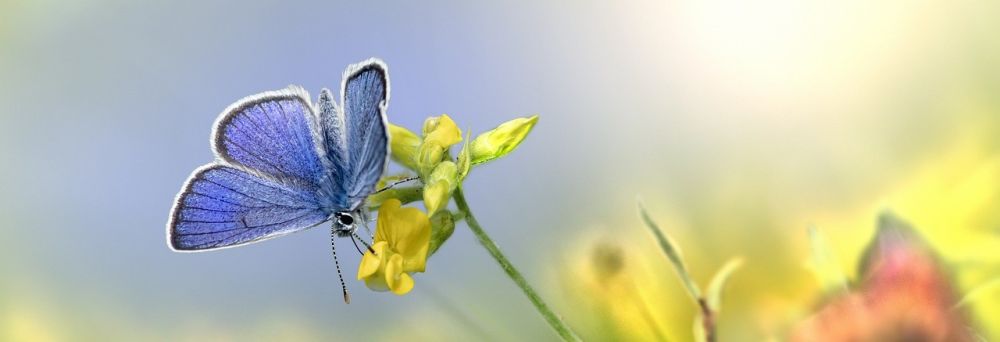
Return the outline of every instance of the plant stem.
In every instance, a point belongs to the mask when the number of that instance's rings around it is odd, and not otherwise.
[[[700,297],[697,301],[701,312],[703,328],[705,332],[705,342],[716,342],[715,315],[713,311],[709,306],[706,300]]]
[[[556,315],[527,282],[518,270],[513,266],[479,224],[469,208],[463,193],[461,186],[453,192],[453,197],[459,210],[465,214],[465,218],[467,225],[477,238],[480,243],[490,254],[497,262],[500,266],[529,299],[538,311],[557,334],[565,341],[580,341],[579,337]]]

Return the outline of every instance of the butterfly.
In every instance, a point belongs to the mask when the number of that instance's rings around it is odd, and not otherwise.
[[[172,250],[184,252],[222,249],[261,241],[302,230],[332,221],[331,236],[349,236],[360,240],[356,233],[359,223],[368,221],[364,204],[387,168],[389,140],[386,111],[389,98],[389,80],[385,63],[375,58],[346,67],[341,84],[341,106],[335,102],[330,90],[322,89],[315,104],[311,103],[309,94],[299,86],[252,95],[233,103],[220,114],[214,126],[210,141],[216,160],[193,171],[177,195],[167,223],[167,243]],[[344,286],[345,302],[349,300]]]

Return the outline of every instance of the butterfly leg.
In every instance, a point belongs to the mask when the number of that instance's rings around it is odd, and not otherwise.
[[[357,241],[360,241],[366,248],[366,250],[371,252],[375,255],[375,251],[372,249],[371,245],[358,235],[356,231],[358,225],[342,226],[335,224],[332,228],[332,235],[339,237],[349,237],[355,244],[360,254],[364,254],[361,250],[359,246],[357,246]]]
[[[374,234],[369,225],[369,221],[374,221],[366,218],[364,220],[362,220],[363,225],[371,240],[374,241]]]
[[[353,240],[359,241],[365,246],[367,250],[373,254],[376,254],[374,250],[372,249],[371,245],[361,238],[355,231],[354,231],[349,232],[353,235]]]

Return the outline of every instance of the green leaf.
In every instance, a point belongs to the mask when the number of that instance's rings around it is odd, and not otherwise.
[[[809,227],[807,231],[809,237],[811,249],[811,254],[810,267],[819,281],[825,293],[830,294],[846,292],[848,290],[847,279],[845,275],[831,255],[832,254],[824,237],[816,227]]]
[[[518,147],[535,125],[538,119],[538,114],[527,118],[517,118],[504,123],[492,130],[484,133],[476,137],[470,144],[471,165],[484,163],[488,161],[502,157],[508,154]]]
[[[687,270],[681,250],[672,240],[668,235],[664,234],[659,227],[648,214],[641,201],[638,199],[637,203],[640,215],[645,224],[653,234],[662,250],[672,264],[692,298],[696,302],[701,299],[701,294],[697,285]]]
[[[719,312],[720,310],[721,298],[723,290],[731,275],[742,266],[743,262],[742,258],[732,258],[718,271],[716,273],[712,278],[706,290],[706,299],[708,307],[714,312]]]

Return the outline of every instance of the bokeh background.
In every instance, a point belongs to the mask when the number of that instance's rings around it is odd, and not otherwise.
[[[882,210],[890,209],[910,221],[942,256],[963,293],[980,288],[970,306],[975,327],[987,338],[1000,339],[1000,289],[981,287],[1000,275],[1000,4],[988,1],[639,1],[604,3],[584,1],[511,1],[494,4],[439,1],[399,2],[92,1],[2,0],[0,12],[0,340],[373,340],[556,339],[537,314],[462,225],[416,278],[416,290],[403,297],[370,291],[351,279],[352,305],[342,303],[325,228],[310,230],[252,246],[202,254],[174,254],[164,244],[164,226],[171,202],[190,170],[213,159],[207,142],[213,120],[229,103],[253,93],[299,83],[316,95],[321,87],[337,88],[344,66],[376,55],[389,63],[392,86],[390,121],[417,130],[426,116],[448,113],[463,127],[479,133],[513,117],[540,114],[539,124],[515,154],[473,171],[464,188],[482,224],[545,297],[585,337],[600,338],[607,324],[636,339],[650,338],[648,320],[630,319],[628,294],[586,290],[595,246],[618,245],[656,324],[671,340],[689,340],[695,308],[635,214],[636,195],[684,249],[694,277],[703,284],[731,256],[746,260],[727,288],[719,321],[722,340],[780,339],[788,328],[815,308],[821,287],[809,269],[806,227],[815,226],[825,235],[838,264],[850,276]],[[354,275],[360,256],[342,252],[347,275]],[[609,295],[617,310],[590,304]]]

